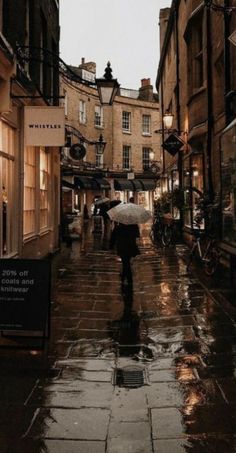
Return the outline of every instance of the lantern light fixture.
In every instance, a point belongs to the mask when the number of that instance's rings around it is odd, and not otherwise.
[[[120,86],[117,80],[118,79],[113,79],[112,72],[111,63],[108,61],[103,78],[96,78],[95,80],[99,97],[101,105],[112,105],[114,101],[115,96],[118,94],[119,88]]]

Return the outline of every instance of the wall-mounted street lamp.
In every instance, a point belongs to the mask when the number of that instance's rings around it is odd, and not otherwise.
[[[163,120],[164,128],[168,130],[170,130],[172,128],[174,116],[171,112],[166,112],[163,116]]]
[[[99,139],[96,143],[95,141],[96,153],[100,155],[102,155],[103,154],[105,149],[106,143],[103,139],[103,137],[101,133]]]
[[[80,160],[84,158],[86,154],[86,149],[84,145],[86,142],[86,144],[95,145],[96,153],[101,155],[103,154],[105,149],[106,143],[103,139],[103,137],[101,133],[98,140],[90,140],[84,137],[79,130],[74,127],[70,125],[66,124],[66,134],[65,147],[69,149],[69,153],[71,157],[75,160]],[[72,143],[72,135],[76,137],[79,141],[73,144]]]
[[[26,63],[33,62],[42,63],[58,71],[63,76],[72,81],[97,88],[101,105],[112,105],[115,97],[118,93],[120,86],[117,79],[113,79],[112,72],[111,63],[108,61],[103,78],[98,78],[93,81],[84,79],[76,72],[71,69],[58,55],[53,53],[46,49],[40,47],[18,46],[16,50],[16,58],[23,69],[25,64]],[[12,96],[15,97],[27,97],[34,98],[43,96]],[[56,96],[45,96],[49,99]]]

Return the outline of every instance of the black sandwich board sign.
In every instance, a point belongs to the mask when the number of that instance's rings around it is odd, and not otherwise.
[[[0,259],[0,331],[27,331],[44,332],[44,337],[47,328],[49,329],[51,277],[51,269],[50,262],[46,260],[34,259]]]
[[[173,156],[183,147],[184,143],[181,139],[180,139],[174,134],[172,134],[168,136],[168,137],[164,142],[162,146],[163,146],[163,148]]]

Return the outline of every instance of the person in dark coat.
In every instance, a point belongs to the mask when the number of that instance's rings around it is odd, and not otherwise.
[[[125,282],[126,279],[128,284],[131,288],[133,286],[133,282],[131,264],[131,258],[135,257],[140,253],[136,241],[140,236],[139,228],[137,224],[125,225],[121,223],[117,223],[112,231],[110,243],[110,248],[116,247],[117,253],[120,257],[122,261],[122,267],[121,278],[122,286]]]

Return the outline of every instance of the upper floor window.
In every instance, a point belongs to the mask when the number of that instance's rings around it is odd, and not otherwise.
[[[103,110],[102,106],[95,106],[95,126],[102,127],[103,125]]]
[[[188,92],[190,97],[198,90],[204,86],[204,46],[203,17],[203,10],[199,9],[192,17],[187,26],[185,31],[184,36],[187,46],[187,56],[188,60],[187,64],[188,68]]]
[[[145,134],[150,135],[151,133],[151,116],[149,115],[144,114],[142,117],[142,133]]]
[[[123,148],[123,169],[130,169],[130,163],[131,151],[131,147],[126,145],[124,145]]]
[[[131,130],[131,113],[126,111],[123,111],[122,114],[122,130],[128,132],[132,131]]]
[[[142,151],[142,162],[143,170],[145,170],[149,169],[150,165],[150,153],[151,149],[146,147],[144,147]]]
[[[195,36],[194,41],[193,63],[193,88],[199,88],[203,86],[203,37],[202,22],[199,22],[196,27],[196,29],[194,35]]]
[[[86,122],[86,105],[85,101],[80,100],[79,103],[79,122],[85,124]]]

